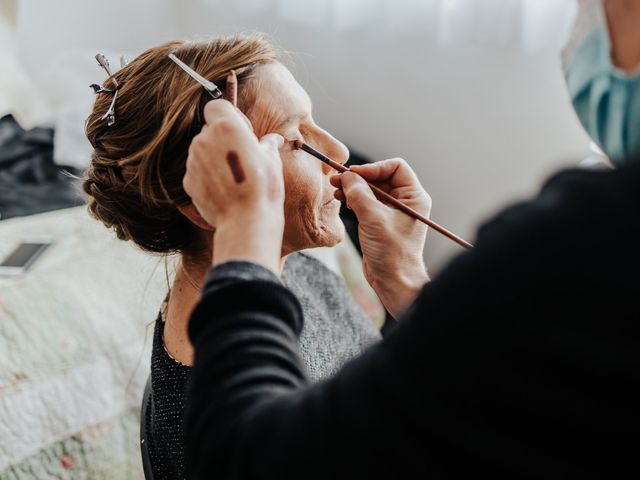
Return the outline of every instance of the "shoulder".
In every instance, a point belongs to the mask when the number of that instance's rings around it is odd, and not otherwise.
[[[303,252],[297,252],[288,256],[283,269],[283,281],[286,283],[295,278],[298,282],[301,278],[314,283],[320,283],[344,286],[342,278],[319,260],[308,254]]]
[[[156,386],[166,381],[175,382],[178,378],[180,383],[187,381],[191,371],[191,367],[181,363],[172,357],[167,350],[164,344],[164,322],[160,313],[155,322],[154,329],[151,362],[151,374]]]
[[[291,262],[292,264],[315,268],[325,270],[332,273],[330,269],[326,265],[316,258],[308,253],[301,251],[292,254],[287,258],[287,262]]]
[[[282,276],[283,283],[294,293],[301,303],[307,323],[307,328],[311,324],[317,323],[327,326],[331,325],[343,327],[348,324],[355,325],[354,328],[377,332],[373,323],[355,300],[342,277],[338,275],[317,259],[305,253],[299,252],[288,256]]]
[[[575,284],[587,279],[611,274],[611,269],[625,257],[628,265],[638,265],[638,254],[629,240],[640,236],[640,223],[636,219],[640,217],[640,176],[626,171],[566,170],[553,175],[543,186],[537,196],[506,208],[480,227],[475,242],[475,248],[454,258],[439,276],[440,280],[450,279],[457,284],[481,280],[482,287],[489,289],[493,283],[503,291],[514,289],[521,291],[523,282],[536,290],[553,287],[569,280]],[[483,290],[479,284],[472,288]],[[436,286],[447,282],[435,282]]]
[[[518,241],[528,248],[544,245],[560,248],[592,244],[601,239],[603,222],[621,223],[639,209],[639,201],[631,198],[635,190],[629,186],[625,174],[617,171],[596,171],[572,169],[559,172],[546,181],[537,196],[530,200],[516,204],[504,210],[480,228],[477,240],[478,245],[485,245],[489,243],[507,244],[511,245]],[[635,188],[640,188],[640,182],[636,182]]]
[[[419,303],[419,317],[435,317],[446,312],[447,322],[458,315],[465,322],[471,314],[494,320],[480,325],[513,326],[518,318],[528,318],[544,324],[556,321],[560,311],[567,313],[566,319],[586,317],[604,309],[599,303],[621,294],[619,305],[629,301],[624,292],[633,292],[633,298],[637,298],[637,273],[640,269],[640,254],[634,242],[640,235],[640,176],[628,171],[592,171],[570,170],[558,173],[549,179],[534,198],[507,208],[481,227],[475,241],[475,247],[457,256],[424,288]],[[608,316],[612,317],[616,302],[610,302]]]

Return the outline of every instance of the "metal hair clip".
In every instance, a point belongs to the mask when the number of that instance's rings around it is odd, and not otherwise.
[[[112,126],[115,122],[115,106],[118,93],[120,86],[116,79],[112,78],[115,85],[114,89],[107,88],[103,86],[95,84],[90,85],[96,94],[101,93],[110,93],[114,95],[109,108],[105,114],[101,118],[101,120],[107,119],[107,126]],[[102,54],[98,53],[95,57],[98,63],[106,72],[109,76],[113,76],[107,58]]]
[[[95,94],[104,93],[114,93],[114,90],[105,87],[101,85],[95,84],[91,84],[89,87],[93,89]]]
[[[211,95],[213,99],[217,99],[221,97],[222,93],[220,89],[212,82],[206,79],[200,75],[171,53],[167,56],[196,81],[203,86],[204,89]]]
[[[109,108],[105,114],[101,117],[101,120],[107,119],[107,124],[108,126],[112,126],[115,122],[115,105],[117,97],[118,91],[117,89],[113,94],[113,98]]]
[[[108,60],[103,54],[99,53],[95,55],[95,58],[100,66],[104,69],[109,76],[113,75],[112,74]],[[116,83],[117,85],[117,80]]]

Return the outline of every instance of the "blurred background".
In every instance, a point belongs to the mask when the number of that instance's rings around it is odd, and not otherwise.
[[[374,161],[399,155],[410,163],[433,198],[432,218],[473,243],[477,227],[506,204],[535,194],[546,177],[559,168],[576,165],[597,156],[573,111],[561,68],[561,52],[577,12],[574,0],[0,0],[0,258],[5,258],[26,236],[47,234],[55,242],[25,276],[0,279],[0,480],[43,478],[112,479],[143,478],[140,457],[140,402],[149,369],[150,327],[168,290],[174,262],[145,255],[88,217],[83,206],[83,197],[62,170],[81,175],[89,160],[90,149],[82,129],[95,96],[89,86],[106,78],[93,56],[104,52],[115,70],[122,53],[130,59],[147,48],[178,37],[264,31],[285,54],[286,63],[313,100],[315,120],[358,153]],[[323,258],[344,279],[357,300],[372,317],[384,313],[365,283],[354,247]],[[461,247],[433,232],[428,237],[425,258],[434,276]]]
[[[112,0],[105,2],[94,0],[1,0],[0,113],[13,113],[24,127],[52,124],[56,131],[55,161],[80,167],[87,162],[87,144],[83,145],[82,124],[93,98],[88,84],[102,81],[103,74],[92,58],[97,51],[106,53],[114,67],[120,54],[132,57],[146,48],[172,38],[259,30],[268,34],[280,48],[290,53],[288,62],[299,82],[307,89],[314,103],[316,121],[356,151],[376,160],[399,155],[409,161],[434,199],[432,218],[472,241],[477,225],[508,202],[534,193],[546,175],[559,167],[573,164],[590,154],[589,141],[573,113],[561,70],[560,53],[575,14],[575,2],[568,0],[305,0]],[[426,252],[428,266],[435,274],[457,250],[457,246],[432,232]]]

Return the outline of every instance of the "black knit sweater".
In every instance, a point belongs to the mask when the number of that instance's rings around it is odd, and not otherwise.
[[[210,271],[201,301],[191,319],[190,334],[195,347],[195,363],[186,417],[188,478],[282,479],[379,478],[640,478],[640,269],[640,166],[616,171],[568,171],[552,177],[535,200],[509,208],[479,230],[475,249],[458,256],[424,291],[389,336],[327,381],[309,386],[297,353],[297,338],[302,327],[301,309],[295,297],[265,269],[248,280],[240,274],[249,264],[228,263]]]

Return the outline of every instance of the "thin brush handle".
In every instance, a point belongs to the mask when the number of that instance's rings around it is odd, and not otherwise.
[[[467,249],[473,248],[473,245],[411,208],[375,185],[367,182],[372,190],[381,201],[383,199],[398,209],[427,225]],[[350,171],[347,167],[331,159],[307,144],[297,141],[294,146],[312,155],[330,166],[340,172]]]
[[[227,76],[226,85],[226,99],[230,102],[237,108],[237,78],[235,70],[231,70]]]

